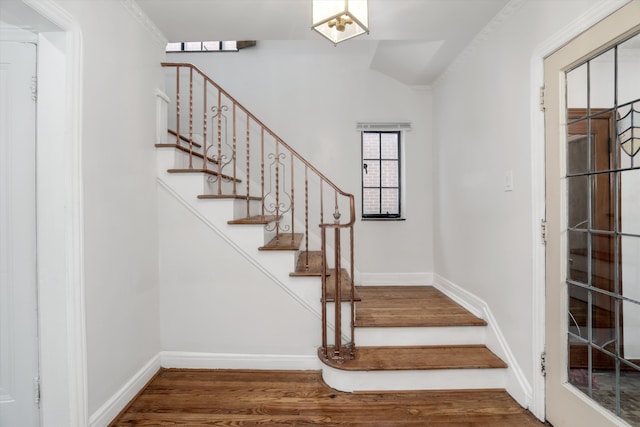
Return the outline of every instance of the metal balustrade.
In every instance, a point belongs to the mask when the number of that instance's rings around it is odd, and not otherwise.
[[[211,198],[234,198],[246,201],[244,210],[247,220],[274,219],[266,225],[267,231],[275,235],[275,240],[289,239],[292,247],[300,229],[304,237],[300,247],[300,256],[304,257],[304,269],[310,269],[309,252],[318,246],[321,252],[322,316],[322,344],[319,350],[319,357],[340,361],[354,356],[355,348],[354,338],[355,302],[354,273],[354,237],[355,207],[354,196],[341,190],[243,106],[194,65],[186,63],[162,63],[167,72],[167,92],[173,102],[169,105],[168,132],[175,137],[175,146],[185,153],[187,159],[184,170],[205,172],[207,177],[207,189]],[[343,317],[348,315],[350,319],[348,331],[343,331]],[[334,316],[328,316],[328,304],[334,300]],[[343,303],[348,303],[348,314],[343,313]],[[348,283],[347,296],[340,284]],[[334,331],[333,337],[327,332],[331,327]],[[310,225],[317,225],[320,229],[310,229]]]

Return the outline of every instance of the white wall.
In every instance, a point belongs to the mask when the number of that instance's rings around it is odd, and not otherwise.
[[[487,302],[520,366],[524,369],[529,383],[533,378],[534,355],[532,348],[532,297],[533,293],[532,268],[532,220],[530,115],[532,102],[530,95],[532,56],[537,47],[597,2],[572,0],[554,1],[525,1],[505,19],[499,20],[474,43],[434,85],[433,98],[435,193],[434,263],[435,273],[460,286]],[[513,170],[513,191],[504,192],[505,174]]]
[[[168,54],[168,61],[192,63],[199,67],[344,191],[355,194],[359,219],[361,195],[360,135],[356,130],[356,121],[411,121],[413,130],[406,134],[407,220],[398,222],[357,222],[355,231],[356,243],[356,268],[364,274],[418,273],[431,272],[433,268],[432,231],[432,212],[431,91],[427,88],[412,88],[368,68],[376,46],[372,41],[354,40],[335,47],[323,40],[311,41],[260,41],[257,46],[237,53],[184,53]]]
[[[82,164],[84,193],[84,257],[88,374],[88,413],[92,414],[111,397],[160,350],[156,196],[154,153],[155,131],[155,88],[162,84],[160,64],[163,58],[163,46],[133,16],[120,2],[104,0],[86,2],[60,0],[60,4],[71,13],[81,27],[83,42]]]
[[[168,192],[162,188],[158,191],[160,283],[160,317],[162,350],[174,352],[192,352],[226,354],[261,355],[314,356],[321,341],[321,325],[319,317],[304,307],[236,251]],[[286,252],[280,256],[290,256],[292,268],[294,253]],[[303,281],[299,286],[314,286]],[[263,243],[256,241],[256,248]]]

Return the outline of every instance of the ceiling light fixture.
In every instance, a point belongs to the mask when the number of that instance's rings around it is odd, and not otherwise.
[[[313,6],[313,29],[335,44],[344,41],[362,34],[369,33],[368,24],[368,0],[312,0]]]

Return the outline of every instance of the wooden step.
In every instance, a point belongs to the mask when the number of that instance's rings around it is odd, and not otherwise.
[[[193,157],[197,157],[201,160],[205,157],[201,153],[191,150],[187,147],[173,143],[167,143],[165,144],[155,144],[155,148],[174,148],[179,150],[187,154],[191,154]],[[217,161],[210,157],[207,157],[208,162],[212,163],[217,165]]]
[[[289,274],[291,276],[316,276],[320,277],[322,274],[322,251],[303,251],[299,253],[296,264],[295,271]]]
[[[202,195],[197,195],[198,199],[230,199],[243,200],[247,200],[247,195],[228,195],[208,194],[204,194]],[[262,199],[261,197],[257,196],[249,196],[248,199],[251,201],[261,201]]]
[[[260,224],[265,225],[270,223],[276,221],[277,216],[273,215],[257,215],[250,217],[246,218],[242,218],[228,221],[228,224],[238,225],[247,224],[245,225],[256,224]]]
[[[321,360],[326,364],[336,369],[352,371],[383,371],[416,370],[467,369],[495,369],[504,368],[508,366],[484,345],[461,345],[459,346],[422,346],[400,347],[357,347],[354,359],[341,361],[327,360],[321,356]]]
[[[186,168],[177,168],[175,169],[168,169],[167,172],[172,174],[177,173],[201,173],[212,176],[219,176],[228,181],[242,182],[240,179],[229,176],[224,174],[220,174],[216,171],[210,169]]]
[[[428,286],[358,286],[357,290],[362,299],[358,306],[356,320],[356,327],[411,327],[462,326],[486,326],[486,322],[471,313],[456,303],[434,287]]]
[[[190,142],[189,138],[183,135],[180,135],[179,139],[189,144]],[[168,133],[174,136],[177,136],[177,132],[175,130],[169,129],[168,128]],[[193,146],[200,148],[203,146],[199,143],[195,141],[192,141]]]
[[[300,246],[304,234],[300,233],[280,233],[264,246],[260,247],[259,250],[298,250]]]
[[[341,301],[345,302],[350,301],[351,297],[351,279],[349,274],[346,269],[342,269],[341,278]],[[327,280],[327,297],[326,302],[335,302],[336,298],[336,288],[335,284],[337,279],[336,269],[330,270],[326,280]],[[361,302],[361,297],[356,287],[354,291],[354,301]]]

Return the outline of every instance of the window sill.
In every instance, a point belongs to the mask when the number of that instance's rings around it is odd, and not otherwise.
[[[405,218],[399,217],[401,218],[361,218],[361,221],[404,221],[407,219]]]

